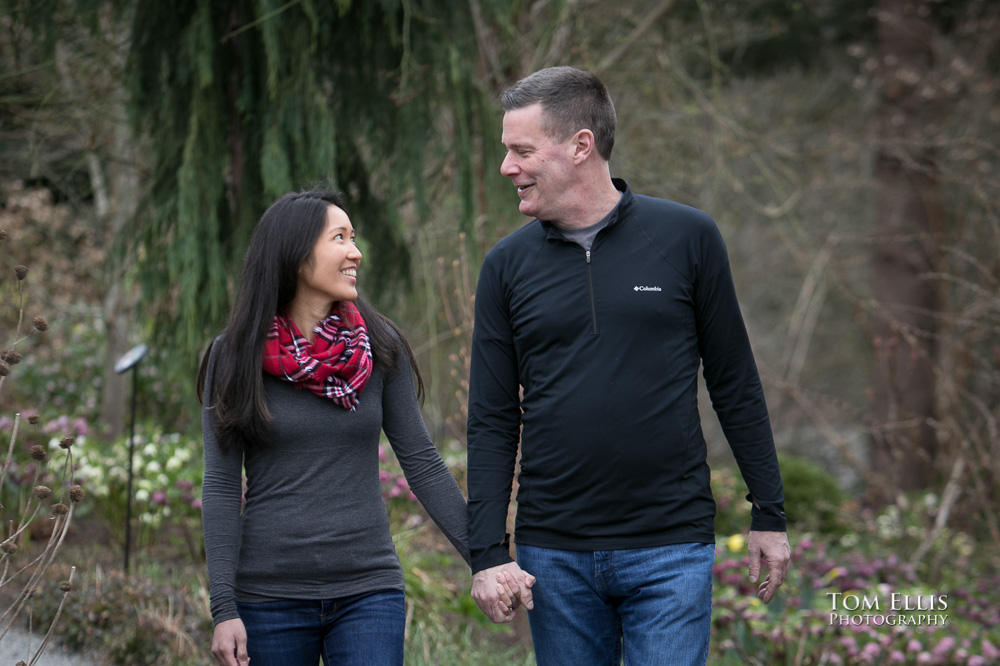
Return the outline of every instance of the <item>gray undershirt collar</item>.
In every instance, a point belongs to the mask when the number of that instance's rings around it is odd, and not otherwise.
[[[566,240],[576,243],[588,251],[591,249],[594,240],[596,236],[601,230],[607,226],[612,218],[617,212],[621,199],[620,197],[618,202],[603,218],[593,225],[581,228],[569,228],[558,226],[559,231]]]

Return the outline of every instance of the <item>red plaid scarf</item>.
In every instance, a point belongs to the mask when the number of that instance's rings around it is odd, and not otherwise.
[[[372,373],[373,362],[366,326],[356,306],[347,300],[335,304],[331,314],[317,325],[313,342],[309,344],[290,317],[283,313],[276,315],[265,342],[263,368],[267,373],[295,383],[352,411],[356,408],[360,394]]]

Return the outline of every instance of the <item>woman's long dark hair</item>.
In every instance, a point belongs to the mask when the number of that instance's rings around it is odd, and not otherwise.
[[[252,449],[267,443],[271,418],[264,392],[262,362],[266,337],[276,313],[288,307],[297,291],[299,269],[311,256],[314,246],[325,228],[329,206],[333,205],[347,212],[343,196],[336,192],[314,190],[284,195],[274,202],[261,217],[253,234],[246,253],[238,296],[225,331],[225,351],[215,370],[212,388],[212,406],[216,411],[216,436],[223,451]],[[405,350],[418,386],[418,396],[423,397],[423,383],[412,351],[399,328],[360,296],[355,302],[365,322],[375,365],[390,370],[398,369],[397,354],[401,348]],[[198,400],[203,398],[210,347],[203,359],[197,381]]]

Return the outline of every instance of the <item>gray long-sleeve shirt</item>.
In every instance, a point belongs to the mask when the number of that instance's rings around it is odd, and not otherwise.
[[[212,383],[224,343],[221,338],[214,344],[207,371],[202,415],[205,458],[203,493],[203,525],[209,573],[212,615],[215,623],[238,617],[236,600],[248,602],[276,599],[330,599],[379,590],[404,588],[403,575],[392,541],[380,486],[378,449],[380,430],[384,430],[415,495],[465,560],[469,562],[466,505],[458,485],[431,442],[422,420],[406,355],[398,355],[399,371],[387,372],[378,366],[362,392],[356,411],[351,412],[294,384],[265,375],[264,384],[272,419],[272,441],[260,451],[222,453],[215,436]],[[245,504],[241,512],[242,475],[245,466],[247,483]]]

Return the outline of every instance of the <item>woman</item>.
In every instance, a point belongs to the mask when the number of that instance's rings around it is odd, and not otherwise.
[[[238,300],[227,327],[207,354],[198,380],[202,399],[205,459],[203,518],[214,623],[213,653],[221,666],[243,666],[251,657],[255,666],[327,664],[402,664],[405,617],[402,571],[392,543],[378,475],[378,435],[383,429],[417,498],[468,563],[466,504],[456,482],[431,443],[421,417],[411,372],[418,375],[411,350],[397,327],[357,295],[357,270],[362,259],[341,195],[327,192],[305,192],[282,195],[261,217],[247,250]],[[245,505],[241,508],[243,467],[246,475]]]

